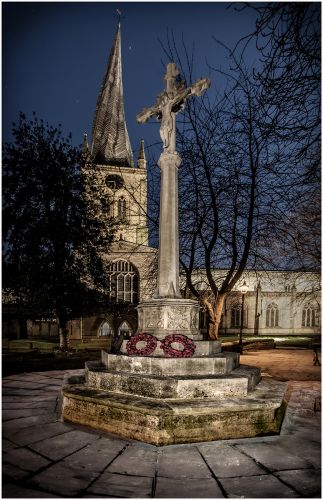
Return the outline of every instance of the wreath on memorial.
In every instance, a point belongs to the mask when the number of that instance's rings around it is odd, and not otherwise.
[[[193,356],[194,352],[195,352],[196,346],[192,340],[185,335],[177,334],[173,334],[166,336],[163,340],[160,345],[161,348],[164,352],[166,356],[172,357],[183,358],[187,358]],[[172,344],[176,342],[181,344],[185,347],[181,350],[173,348]]]
[[[154,336],[147,333],[139,333],[134,336],[127,342],[126,347],[127,352],[129,355],[146,356],[152,354],[155,350],[157,346],[157,340]],[[146,341],[146,346],[141,349],[137,349],[137,343],[141,341]]]

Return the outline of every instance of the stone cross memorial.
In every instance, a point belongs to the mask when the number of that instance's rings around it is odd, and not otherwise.
[[[287,384],[271,379],[261,380],[260,368],[240,364],[240,354],[236,352],[221,352],[221,341],[204,340],[199,331],[199,306],[197,301],[181,298],[179,287],[178,218],[178,170],[180,158],[176,151],[176,115],[184,106],[188,96],[199,96],[210,84],[210,80],[202,79],[187,88],[178,78],[179,73],[174,63],[169,63],[165,77],[166,89],[158,96],[156,105],[145,109],[136,118],[141,124],[154,115],[161,120],[160,132],[163,143],[163,150],[158,163],[161,170],[160,221],[160,247],[157,291],[155,297],[138,305],[138,333],[122,343],[119,354],[101,350],[101,361],[87,361],[84,377],[71,376],[63,385],[62,416],[66,420],[116,434],[122,438],[134,439],[161,446],[172,444],[196,442],[271,434],[279,432],[285,408],[283,399]]]
[[[158,95],[156,105],[145,109],[137,117],[138,123],[144,123],[154,116],[161,120],[160,135],[163,142],[163,152],[160,157],[158,164],[161,170],[160,218],[159,235],[159,260],[157,298],[180,298],[179,283],[178,211],[178,170],[181,160],[176,150],[176,114],[184,108],[186,99],[190,96],[200,96],[210,85],[210,79],[203,78],[187,88],[182,80],[177,81],[179,71],[174,63],[169,63],[164,79],[166,80],[166,89]]]
[[[160,134],[163,144],[163,151],[158,162],[161,172],[160,205],[158,273],[157,289],[154,299],[138,305],[138,327],[139,331],[151,332],[161,338],[170,331],[178,331],[194,338],[198,337],[198,305],[196,301],[181,298],[179,287],[179,242],[178,219],[178,168],[181,162],[180,157],[176,151],[176,114],[184,108],[186,99],[190,96],[200,96],[210,85],[210,80],[206,77],[185,88],[185,83],[179,79],[179,71],[174,63],[168,63],[165,78],[166,82],[166,89],[158,95],[156,104],[149,108],[145,108],[137,117],[138,123],[144,123],[154,116],[161,121]]]

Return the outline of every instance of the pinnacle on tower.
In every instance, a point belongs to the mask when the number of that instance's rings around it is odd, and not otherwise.
[[[88,137],[87,132],[84,132],[84,135],[82,149],[82,153],[86,155],[87,154],[89,153],[89,148]]]
[[[138,168],[146,168],[146,161],[144,145],[144,141],[145,140],[141,139],[140,150],[139,152],[137,164]]]
[[[92,131],[92,154],[94,162],[105,165],[118,166],[133,167],[133,155],[126,125],[124,109],[121,57],[121,36],[120,23],[119,21],[114,41],[110,54],[109,60],[97,102]]]

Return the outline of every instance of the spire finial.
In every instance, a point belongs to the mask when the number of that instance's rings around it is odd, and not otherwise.
[[[118,25],[120,28],[121,20],[122,12],[118,9],[116,9],[116,11],[118,18]]]

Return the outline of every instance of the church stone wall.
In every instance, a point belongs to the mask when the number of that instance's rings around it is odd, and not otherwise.
[[[88,203],[92,205],[99,215],[103,209],[102,202],[106,199],[109,212],[109,216],[117,220],[119,224],[116,234],[116,240],[120,239],[137,244],[148,245],[147,210],[147,174],[146,169],[123,167],[118,167],[106,165],[97,165],[93,167],[89,165],[85,165],[82,170],[86,180],[86,198]],[[122,186],[114,188],[109,185],[109,176],[119,176],[122,180]],[[121,219],[119,205],[121,199],[124,204],[124,213]]]

